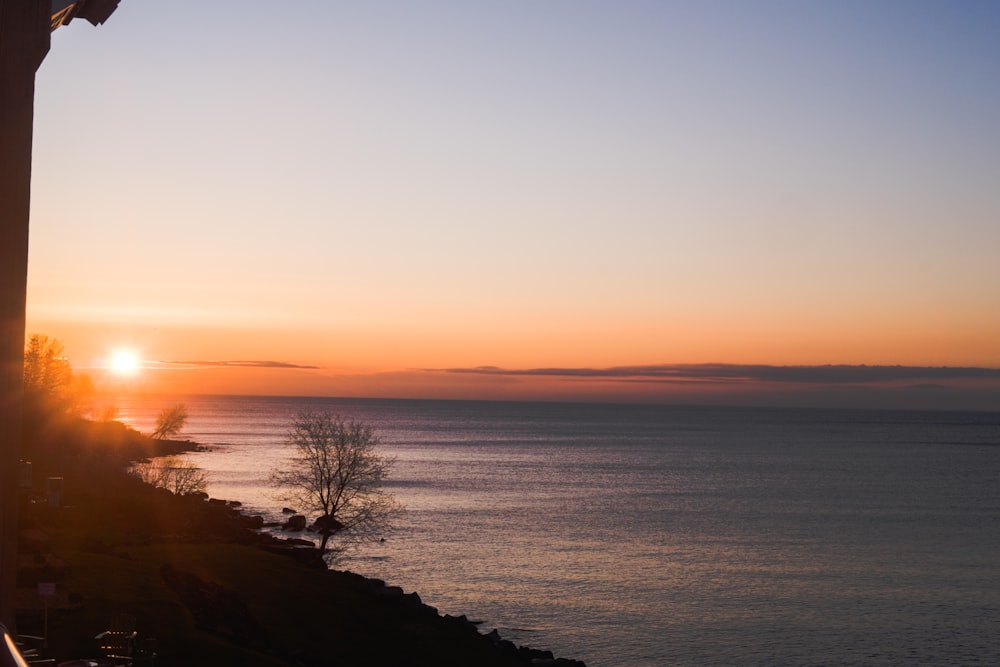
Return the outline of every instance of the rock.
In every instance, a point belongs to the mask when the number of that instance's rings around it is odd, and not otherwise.
[[[283,541],[290,546],[297,546],[315,548],[316,546],[314,542],[310,540],[306,539],[298,538],[290,538]]]
[[[260,548],[274,554],[286,556],[299,563],[307,567],[318,569],[326,570],[327,566],[319,549],[314,547],[296,546],[289,545],[287,544],[261,544]]]
[[[281,510],[282,514],[297,514],[296,510],[289,508],[285,507]]]
[[[520,647],[519,651],[530,660],[533,665],[549,665],[553,664],[555,659],[552,651],[535,649],[527,647]]]
[[[446,614],[443,618],[463,629],[478,634],[478,626],[472,622],[464,615],[454,616]]]
[[[549,658],[544,657],[540,658],[532,658],[529,664],[533,667],[586,667],[585,663],[576,660],[561,658]]]
[[[402,597],[403,601],[409,606],[415,608],[419,608],[423,606],[422,601],[416,591],[408,594],[404,594]]]
[[[398,586],[383,586],[375,592],[379,597],[386,598],[403,598],[404,592],[402,588]]]
[[[306,517],[302,515],[297,514],[292,516],[283,524],[282,529],[288,531],[298,532],[304,530],[306,526]]]
[[[344,526],[341,522],[334,517],[328,515],[324,515],[316,519],[309,529],[316,532],[333,534],[341,530]]]

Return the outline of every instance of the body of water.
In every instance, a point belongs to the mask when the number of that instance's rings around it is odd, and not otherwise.
[[[391,536],[339,565],[414,591],[443,613],[465,614],[513,641],[585,661],[591,667],[690,665],[1000,665],[1000,413],[845,411],[479,402],[201,396],[182,399],[191,415],[182,435],[212,448],[189,457],[207,472],[211,496],[242,501],[248,510],[278,519],[282,505],[265,482],[272,468],[283,466],[291,453],[283,438],[298,411],[324,410],[371,423],[396,461],[388,488],[406,508]],[[136,397],[116,401],[121,420],[150,433],[158,411],[179,399]]]

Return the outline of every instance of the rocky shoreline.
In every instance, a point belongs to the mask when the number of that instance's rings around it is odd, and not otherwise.
[[[586,667],[582,661],[556,657],[550,651],[514,645],[495,630],[485,633],[468,617],[444,615],[412,593],[377,579],[327,567],[318,548],[309,540],[272,535],[261,517],[245,513],[239,503],[207,498],[205,494],[178,495],[145,484],[125,472],[130,462],[198,449],[197,442],[155,441],[115,422],[99,423],[80,420],[29,431],[24,453],[34,466],[32,489],[26,489],[19,514],[18,595],[26,600],[18,612],[18,632],[34,635],[47,631],[50,656],[59,661],[95,655],[93,639],[113,614],[124,611],[137,617],[142,639],[155,640],[158,667],[233,664],[267,667],[545,667]],[[44,502],[45,480],[54,475],[65,481],[60,503]],[[42,601],[38,592],[41,582],[57,590],[57,597]]]
[[[358,589],[388,604],[398,605],[420,614],[435,617],[466,634],[480,638],[493,646],[499,653],[533,667],[587,667],[583,661],[572,659],[555,657],[551,651],[518,645],[502,638],[496,628],[485,634],[480,631],[479,622],[469,620],[465,615],[455,616],[440,613],[438,609],[423,602],[417,592],[405,592],[402,587],[388,584],[382,579],[368,577],[345,570],[331,570],[350,578]],[[276,529],[296,533],[309,530],[307,517],[287,507],[281,511],[288,516],[284,522],[266,522],[261,515],[244,513],[241,502],[206,498],[205,502],[222,506],[238,514],[246,529],[253,532],[260,541],[259,548],[269,552],[288,557],[302,565],[319,569],[329,569],[314,541],[297,537],[283,537],[267,531]]]

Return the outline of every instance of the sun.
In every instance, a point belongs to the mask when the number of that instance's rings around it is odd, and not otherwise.
[[[132,375],[136,373],[139,367],[139,362],[135,353],[130,350],[126,350],[122,349],[115,352],[112,358],[111,368],[116,374],[125,375]]]

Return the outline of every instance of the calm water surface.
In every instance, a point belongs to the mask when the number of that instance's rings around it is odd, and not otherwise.
[[[590,667],[724,664],[761,665],[998,665],[1000,654],[1000,414],[694,408],[514,403],[217,397],[183,398],[191,417],[183,435],[212,448],[189,457],[208,472],[211,496],[242,501],[250,511],[277,518],[281,506],[265,483],[269,472],[289,457],[282,438],[297,411],[328,410],[372,423],[382,436],[385,452],[397,458],[390,489],[408,509],[387,541],[357,554],[343,566],[414,590],[444,613],[466,614],[514,641],[586,661]],[[117,400],[121,419],[149,433],[157,411],[178,399],[134,398]]]

